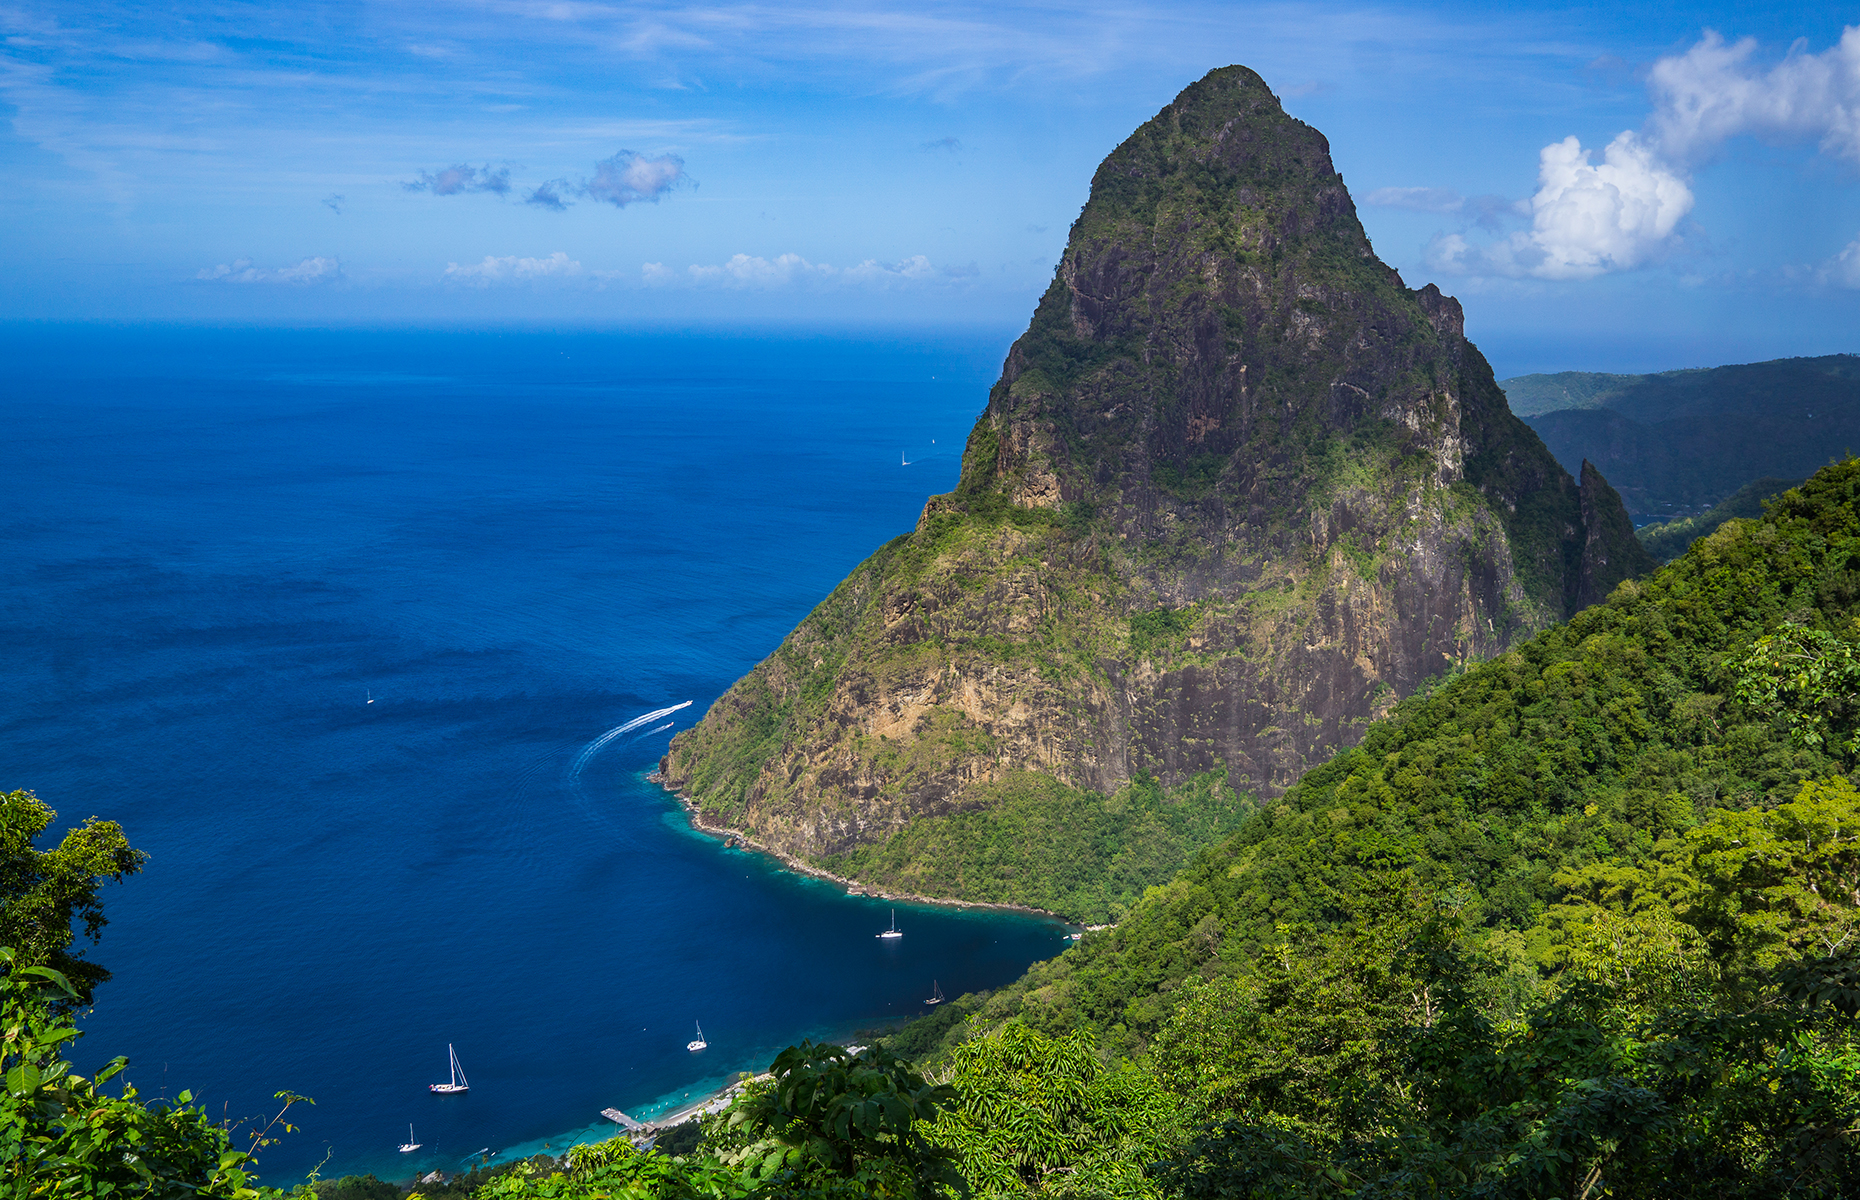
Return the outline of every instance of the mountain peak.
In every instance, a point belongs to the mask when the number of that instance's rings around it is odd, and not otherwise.
[[[675,738],[664,775],[711,819],[741,821],[782,853],[970,899],[1023,899],[974,891],[1000,872],[977,863],[939,881],[919,854],[937,821],[1020,822],[1061,802],[1090,806],[1148,777],[1174,788],[1221,772],[1234,788],[1270,798],[1426,680],[1502,650],[1649,564],[1606,482],[1577,484],[1508,408],[1483,357],[1465,338],[1461,305],[1432,285],[1414,291],[1374,255],[1321,133],[1288,116],[1256,73],[1228,66],[1193,84],[1104,159],[1054,275],[969,437],[957,490],[929,500],[915,531],[878,551],[695,728]],[[893,837],[892,868],[858,855]],[[969,826],[950,845],[996,845]]]

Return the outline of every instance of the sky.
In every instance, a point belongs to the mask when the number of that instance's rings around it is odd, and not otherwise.
[[[1465,303],[1469,330],[1500,370],[1654,370],[1860,348],[1860,5],[1608,4],[1556,9],[1495,3],[610,3],[603,0],[478,0],[458,3],[0,2],[0,319],[340,323],[679,325],[870,324],[1019,328],[1049,280],[1098,161],[1206,70],[1237,62],[1259,71],[1292,114],[1324,132],[1376,249],[1414,288],[1433,281]]]

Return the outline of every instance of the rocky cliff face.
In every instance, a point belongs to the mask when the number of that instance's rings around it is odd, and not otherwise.
[[[663,774],[715,821],[732,823],[786,854],[815,861],[975,801],[977,785],[1028,769],[1107,793],[1143,772],[1169,784],[1222,765],[1235,785],[1269,799],[1429,678],[1493,654],[1650,567],[1617,496],[1591,467],[1578,485],[1508,407],[1483,356],[1464,338],[1461,306],[1430,285],[1415,292],[1374,255],[1320,133],[1289,117],[1255,73],[1231,66],[1194,84],[1104,160],[1058,269],[969,438],[958,490],[930,500],[915,530],[882,548],[670,748]]]

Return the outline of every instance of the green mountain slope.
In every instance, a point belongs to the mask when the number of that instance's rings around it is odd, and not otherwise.
[[[1731,520],[1660,572],[1425,695],[1407,701],[1351,748],[1313,771],[1164,886],[1152,890],[1114,930],[1096,934],[991,996],[967,996],[903,1035],[898,1045],[919,1055],[1015,1017],[1048,1034],[1088,1028],[1110,1052],[1140,1052],[1174,1011],[1174,993],[1192,979],[1218,979],[1259,970],[1258,954],[1296,929],[1337,929],[1368,937],[1357,918],[1386,904],[1393,872],[1427,895],[1449,897],[1494,965],[1488,988],[1529,991],[1568,955],[1570,924],[1599,908],[1632,913],[1670,888],[1663,847],[1719,814],[1756,814],[1794,798],[1805,782],[1852,772],[1860,761],[1860,459],[1848,459],[1783,495],[1760,521]],[[1782,939],[1789,924],[1762,882],[1752,875],[1740,895]]]
[[[1502,386],[1560,462],[1575,473],[1584,459],[1593,462],[1619,491],[1635,519],[1665,521],[1698,514],[1756,477],[1800,479],[1860,443],[1860,355],[1832,355],[1637,376],[1604,375],[1573,372],[1508,379]]]
[[[673,742],[660,772],[711,827],[730,827],[787,856],[855,872],[862,881],[976,900],[1066,894],[1071,915],[1094,914],[1169,872],[1200,838],[1227,828],[1249,797],[1273,797],[1426,680],[1495,654],[1650,566],[1615,493],[1595,470],[1568,475],[1506,404],[1482,355],[1464,339],[1461,306],[1431,286],[1412,291],[1372,251],[1320,133],[1286,115],[1258,75],[1237,66],[1210,73],[1117,147],[1099,168],[1058,270],[970,435],[957,490],[929,500],[918,525],[857,568],[770,656]],[[1126,829],[1120,795],[1161,788],[1152,847],[1112,885],[1107,853],[1028,851],[1029,796],[1065,797],[1091,830]],[[1053,862],[1069,873],[1064,888],[1046,887]],[[1226,786],[1190,785],[1224,771]]]

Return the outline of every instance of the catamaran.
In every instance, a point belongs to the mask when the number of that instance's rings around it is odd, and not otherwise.
[[[896,928],[895,909],[891,909],[891,925],[889,929],[878,934],[877,937],[885,939],[891,939],[900,938],[904,935]]]
[[[687,1044],[687,1051],[696,1052],[706,1049],[708,1044],[702,1033],[701,1024],[694,1021],[697,1032],[696,1038]]]
[[[413,1140],[413,1130],[411,1124],[409,1126],[409,1138],[408,1142],[399,1146],[399,1152],[404,1153],[410,1153],[421,1148],[421,1144]]]
[[[933,979],[933,995],[924,1002],[928,1005],[935,1005],[943,1002],[946,998],[940,987],[940,983]]]
[[[453,1046],[449,1042],[448,1047],[451,1075],[450,1083],[437,1083],[429,1085],[430,1091],[440,1094],[454,1094],[468,1091],[469,1086]]]

